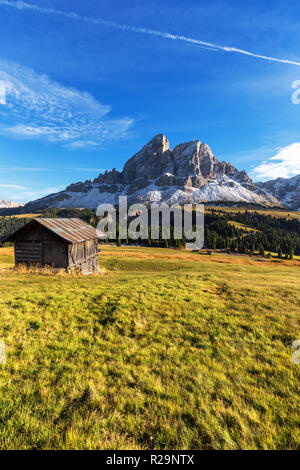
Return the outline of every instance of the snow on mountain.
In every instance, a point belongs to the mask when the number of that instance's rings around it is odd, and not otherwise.
[[[24,204],[21,204],[10,201],[4,200],[0,200],[0,209],[5,208],[15,208],[24,206]]]
[[[136,154],[125,163],[123,171],[113,170],[99,175],[96,179],[72,184],[63,191],[32,202],[27,205],[29,210],[47,207],[74,208],[95,208],[102,203],[110,203],[117,205],[119,196],[124,195],[128,196],[130,204],[134,202],[142,202],[149,203],[153,202],[173,204],[214,202],[221,201],[253,203],[268,206],[280,206],[278,200],[253,183],[245,171],[238,171],[232,164],[219,161],[213,154],[209,146],[196,140],[178,145],[171,151],[168,139],[161,134],[155,137]]]
[[[288,208],[296,210],[300,210],[300,175],[289,178],[279,178],[265,182],[261,183],[257,183],[257,186],[271,194],[281,202],[281,204]]]

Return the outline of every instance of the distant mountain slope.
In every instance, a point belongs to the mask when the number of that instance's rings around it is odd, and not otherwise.
[[[272,195],[281,202],[281,204],[288,208],[296,210],[300,210],[300,175],[298,175],[293,177],[285,179],[286,178],[279,178],[265,182],[261,183],[257,183],[257,186],[266,191]]]
[[[0,200],[0,207],[1,209],[10,208],[15,208],[24,206],[24,204],[21,204],[10,201],[4,200]]]
[[[70,185],[66,190],[46,197],[30,203],[26,205],[27,211],[47,207],[67,207],[95,208],[102,203],[110,203],[117,204],[119,195],[128,195],[129,203],[138,202],[149,203],[153,202],[173,204],[215,202],[220,201],[252,203],[268,206],[280,206],[278,200],[254,184],[245,171],[238,171],[232,164],[219,161],[213,154],[209,146],[196,140],[178,145],[171,151],[168,139],[161,134],[155,137],[126,163],[122,172],[114,170],[99,175],[96,179]]]

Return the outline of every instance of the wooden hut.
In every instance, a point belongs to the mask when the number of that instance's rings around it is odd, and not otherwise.
[[[85,274],[89,274],[98,271],[98,238],[96,229],[80,219],[74,218],[67,219],[65,218],[57,219],[43,218],[35,218],[28,223],[12,235],[6,238],[3,242],[14,242],[15,258],[15,264],[38,264],[42,266],[48,265],[55,268],[64,268],[70,271],[76,269]]]

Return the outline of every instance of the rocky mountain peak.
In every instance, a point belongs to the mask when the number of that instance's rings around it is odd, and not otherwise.
[[[163,173],[164,169],[168,169],[171,164],[171,153],[168,139],[162,133],[156,136],[147,144],[125,164],[122,174],[122,182],[125,184],[129,184],[139,178],[154,179],[158,177]]]
[[[169,141],[165,135],[163,134],[157,134],[144,148],[148,147],[150,151],[152,151],[158,155],[162,155],[163,153],[168,151],[170,150],[170,146]]]
[[[293,209],[300,210],[300,174],[290,178],[283,178],[281,177],[274,180],[263,182],[256,183],[262,190],[266,191],[274,197],[278,199],[285,207]]]
[[[4,200],[0,200],[0,208],[15,208],[24,206],[24,204],[17,203],[12,201]]]
[[[129,196],[131,202],[139,201],[143,202],[194,203],[221,201],[233,201],[279,206],[279,201],[254,184],[245,171],[238,171],[231,163],[221,162],[216,158],[208,144],[195,140],[179,144],[172,150],[165,134],[158,134],[153,138],[140,150],[126,162],[121,172],[115,169],[105,172],[92,181],[73,184],[58,195],[52,195],[37,202],[37,207],[45,203],[55,207],[95,207],[102,202],[117,203],[120,194]]]

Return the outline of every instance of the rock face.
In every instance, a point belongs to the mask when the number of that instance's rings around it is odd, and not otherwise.
[[[1,210],[3,208],[15,208],[24,206],[24,204],[20,204],[10,201],[4,200],[0,200],[0,206]]]
[[[66,190],[28,204],[28,209],[39,209],[43,207],[68,207],[95,208],[102,203],[108,203],[117,204],[119,195],[128,195],[129,203],[138,202],[149,203],[153,202],[173,204],[216,202],[223,201],[252,203],[270,206],[280,206],[278,200],[253,183],[245,171],[238,171],[232,164],[219,161],[213,154],[209,146],[196,140],[178,145],[171,151],[167,137],[161,134],[155,137],[136,154],[126,162],[123,171],[113,170],[99,175],[96,179],[70,185]]]
[[[300,175],[296,176],[288,179],[283,178],[279,178],[265,182],[261,183],[257,183],[257,187],[258,186],[272,195],[280,201],[282,205],[288,208],[296,210],[300,210]]]

